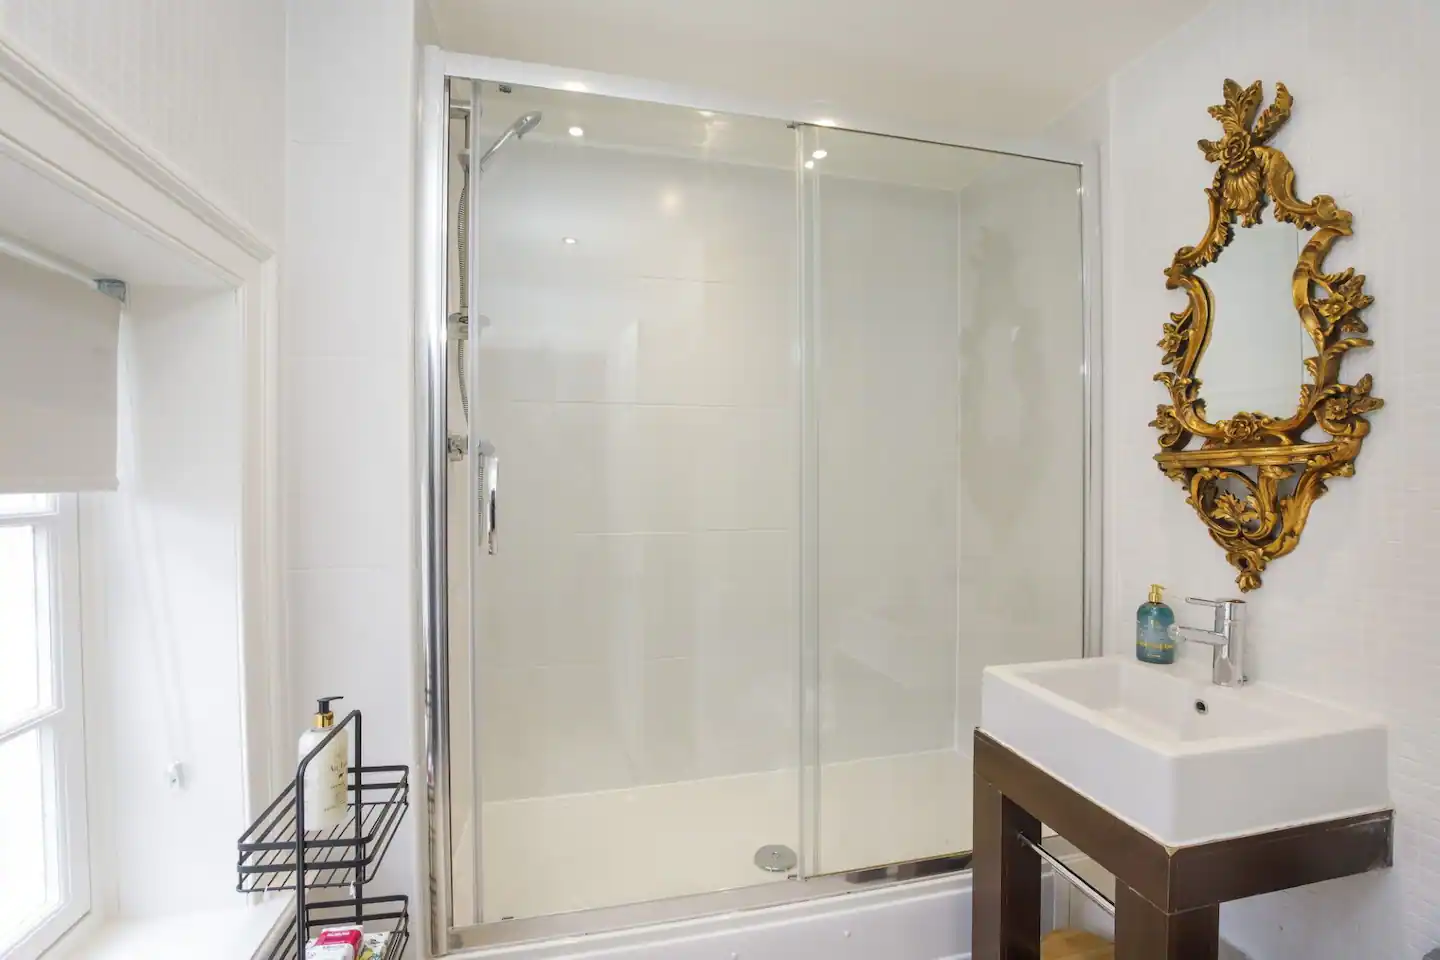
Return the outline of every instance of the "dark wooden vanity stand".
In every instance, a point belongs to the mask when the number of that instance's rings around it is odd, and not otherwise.
[[[974,804],[972,960],[1038,960],[1040,955],[1042,876],[1040,859],[1021,837],[1040,842],[1042,821],[1115,876],[1115,960],[1216,960],[1219,947],[1219,905],[1223,902],[1375,870],[1392,865],[1393,811],[1389,810],[1228,839],[1172,848],[1146,835],[978,729],[974,738]]]

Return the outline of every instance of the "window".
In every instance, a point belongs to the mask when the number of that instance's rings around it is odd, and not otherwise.
[[[9,960],[28,960],[38,955],[87,912],[89,905],[88,849],[86,833],[79,599],[78,543],[75,499],[72,495],[0,495],[0,955]]]

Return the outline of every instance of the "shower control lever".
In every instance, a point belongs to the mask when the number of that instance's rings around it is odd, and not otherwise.
[[[477,502],[480,524],[480,544],[490,556],[497,554],[496,529],[497,525],[498,457],[494,445],[481,439],[477,444]]]

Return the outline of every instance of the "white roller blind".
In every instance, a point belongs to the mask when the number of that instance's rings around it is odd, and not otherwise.
[[[0,253],[0,493],[66,492],[116,488],[116,458],[117,350],[121,304],[75,279]]]

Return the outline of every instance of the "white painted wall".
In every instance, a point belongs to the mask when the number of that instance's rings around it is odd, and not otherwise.
[[[294,704],[291,718],[297,735],[308,722],[317,695],[345,695],[338,708],[364,710],[366,763],[412,765],[412,810],[388,856],[377,889],[421,894],[414,870],[414,835],[423,799],[423,769],[414,753],[420,708],[414,695],[415,617],[414,598],[412,372],[416,12],[412,0],[293,0],[288,18],[287,186],[281,363],[282,482],[286,516],[285,573]]]
[[[73,90],[131,138],[144,145],[227,212],[246,223],[273,246],[278,246],[283,223],[284,163],[285,0],[104,0],[0,0],[0,39]]]
[[[1182,299],[1164,288],[1162,273],[1177,247],[1195,242],[1205,227],[1204,189],[1214,172],[1193,144],[1218,132],[1204,108],[1221,100],[1223,78],[1285,82],[1296,97],[1295,114],[1276,142],[1295,162],[1301,195],[1326,192],[1355,214],[1356,237],[1338,244],[1328,263],[1362,270],[1377,303],[1366,313],[1378,346],[1347,359],[1347,379],[1369,370],[1388,407],[1377,413],[1354,479],[1336,481],[1314,510],[1297,552],[1274,563],[1251,603],[1254,676],[1383,714],[1391,724],[1391,787],[1398,813],[1395,869],[1226,906],[1222,913],[1224,935],[1258,960],[1335,960],[1416,957],[1440,943],[1436,863],[1440,861],[1440,755],[1434,677],[1440,668],[1429,632],[1437,534],[1437,432],[1428,420],[1440,338],[1430,319],[1430,268],[1425,245],[1440,212],[1430,181],[1437,142],[1425,97],[1395,95],[1440,87],[1440,68],[1431,53],[1440,38],[1440,10],[1430,3],[1363,0],[1319,4],[1296,0],[1225,0],[1110,79],[1107,116],[1092,103],[1064,127],[1089,130],[1101,140],[1109,159],[1105,190],[1106,268],[1106,641],[1111,652],[1130,650],[1134,612],[1151,581],[1202,597],[1235,595],[1234,573],[1184,501],[1183,491],[1154,467],[1155,431],[1146,425],[1165,393],[1150,377],[1159,367],[1159,326]],[[1182,620],[1201,621],[1181,608]]]
[[[90,804],[100,913],[133,919],[234,906],[234,840],[246,825],[241,717],[239,560],[242,357],[238,307],[234,292],[132,286],[121,334],[120,490],[81,497],[87,745],[93,770]],[[168,786],[167,768],[175,761],[183,764],[183,789]]]

